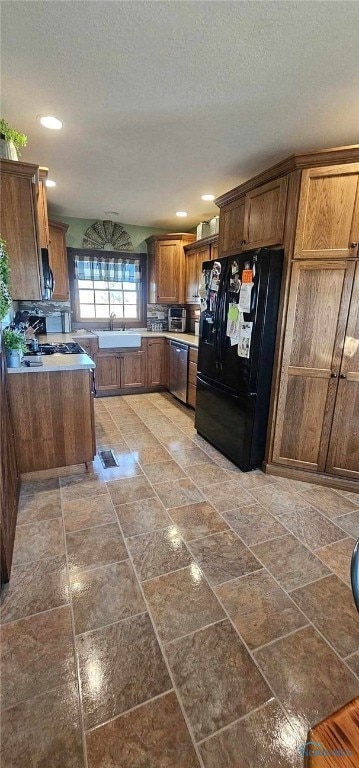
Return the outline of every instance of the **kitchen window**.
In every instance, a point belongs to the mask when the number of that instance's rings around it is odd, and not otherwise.
[[[73,277],[72,284],[72,295],[73,313],[75,322],[90,325],[108,325],[111,314],[116,316],[114,324],[134,326],[139,325],[146,319],[146,299],[145,256],[141,254],[135,254],[130,256],[126,253],[113,252],[91,251],[83,249],[69,249],[70,273]]]

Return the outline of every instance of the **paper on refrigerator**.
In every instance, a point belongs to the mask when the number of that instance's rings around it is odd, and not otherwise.
[[[250,349],[253,324],[253,322],[240,322],[238,348],[237,350],[239,357],[249,358],[250,354]]]
[[[230,339],[232,346],[238,343],[240,336],[240,325],[243,320],[243,315],[238,308],[238,304],[231,304],[228,309],[227,324],[227,329],[226,334]]]
[[[239,298],[239,302],[238,306],[240,311],[244,313],[250,313],[251,309],[251,295],[253,283],[242,283],[240,290]]]

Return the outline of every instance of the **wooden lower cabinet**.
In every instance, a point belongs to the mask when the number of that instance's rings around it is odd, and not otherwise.
[[[100,352],[95,356],[96,365],[95,376],[97,392],[116,390],[120,389],[120,355],[116,352],[108,352],[110,353]]]
[[[190,347],[189,352],[188,375],[187,403],[187,404],[194,409],[196,406],[196,394],[197,372],[197,367],[198,351],[196,348]]]
[[[145,351],[140,350],[135,352],[125,353],[120,356],[120,385],[122,390],[131,389],[136,389],[146,387],[146,356]]]
[[[312,472],[329,472],[355,477],[359,477],[359,448],[358,444],[359,424],[359,354],[356,350],[359,326],[358,315],[358,299],[359,289],[357,276],[352,296],[355,262],[346,261],[312,261],[295,262],[292,272],[278,401],[272,460],[275,463]]]
[[[24,473],[93,461],[94,454],[92,370],[76,370],[74,371],[14,373],[8,376],[10,404],[11,412],[17,416],[13,420],[16,455],[19,472]]]
[[[147,387],[166,386],[166,339],[158,338],[159,339],[148,340],[147,345]]]
[[[10,576],[18,507],[20,480],[15,450],[15,441],[9,403],[6,361],[4,349],[0,353],[0,466],[0,548],[1,570],[1,583],[7,582]]]
[[[100,351],[95,355],[96,367],[95,378],[96,376],[96,390],[98,393],[105,392],[116,392],[134,389],[141,389],[146,387],[146,352],[144,348],[143,350],[125,352],[122,350]]]

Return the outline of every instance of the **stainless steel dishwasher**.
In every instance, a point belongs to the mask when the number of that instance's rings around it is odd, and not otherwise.
[[[170,384],[169,389],[172,394],[185,403],[187,403],[187,391],[188,369],[188,345],[183,343],[171,340],[170,345]]]

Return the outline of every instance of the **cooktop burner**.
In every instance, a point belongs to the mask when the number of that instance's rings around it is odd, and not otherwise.
[[[67,343],[50,343],[40,344],[38,351],[29,350],[24,354],[27,356],[43,355],[64,354],[80,354],[84,352],[78,343],[72,342]]]

